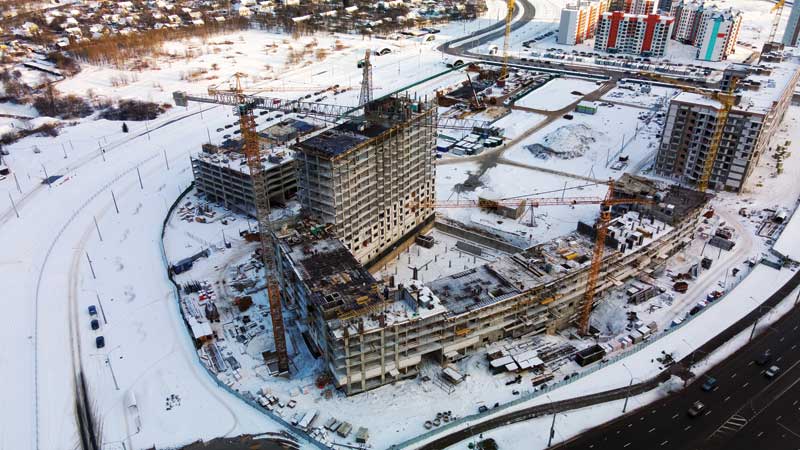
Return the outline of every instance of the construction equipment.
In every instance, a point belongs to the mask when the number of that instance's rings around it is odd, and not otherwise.
[[[486,109],[486,106],[478,97],[471,79],[468,72],[466,72],[468,83],[472,93],[472,99],[470,107],[472,111],[477,111]]]
[[[372,66],[370,60],[370,50],[366,50],[362,69],[362,80],[358,106],[362,107],[373,100],[372,95],[373,90],[372,83]]]
[[[728,90],[725,92],[721,90],[713,90],[700,88],[688,85],[668,77],[652,73],[648,73],[645,75],[656,81],[674,86],[685,91],[701,95],[719,102],[721,106],[718,114],[714,131],[709,142],[709,149],[703,163],[702,171],[696,186],[698,191],[703,192],[707,190],[721,142],[725,126],[726,127],[729,114],[738,101],[735,91],[738,81],[736,77],[731,78]]]
[[[775,5],[771,8],[770,13],[774,15],[768,40],[767,41],[768,43],[775,42],[775,39],[777,31],[782,14],[783,8],[786,0],[778,0]]]
[[[450,201],[423,203],[411,203],[409,207],[452,208],[495,208],[499,206],[517,207],[521,205],[531,206],[533,215],[533,208],[544,206],[554,206],[563,205],[570,206],[594,204],[600,204],[600,216],[595,227],[596,235],[586,288],[580,308],[577,323],[580,334],[585,335],[589,333],[589,322],[603,258],[608,227],[611,221],[611,207],[618,205],[628,205],[633,204],[646,205],[653,204],[653,200],[636,198],[614,198],[614,179],[609,179],[607,183],[609,187],[604,198],[594,197],[561,197],[547,198],[539,197],[504,199],[488,201]]]
[[[245,95],[240,81],[245,75],[237,72],[234,76],[234,85],[227,91],[217,91],[218,95],[231,96],[236,99],[236,111],[240,119],[240,126],[243,143],[243,152],[246,158],[252,180],[255,206],[255,215],[258,223],[260,254],[264,267],[267,284],[267,290],[279,373],[288,373],[289,365],[280,294],[279,285],[276,275],[276,259],[270,216],[270,204],[265,183],[266,179],[262,174],[262,158],[255,124],[254,109],[249,96]]]
[[[507,78],[508,74],[509,46],[510,44],[511,26],[514,12],[515,0],[507,0],[507,12],[505,20],[505,28],[503,50],[503,62],[498,80],[504,80]]]

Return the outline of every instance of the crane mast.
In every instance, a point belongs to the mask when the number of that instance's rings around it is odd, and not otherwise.
[[[253,111],[253,107],[248,100],[241,85],[242,74],[236,73],[235,78],[235,85],[232,91],[237,100],[237,111],[240,121],[240,126],[243,142],[243,149],[252,180],[255,209],[255,214],[258,225],[260,255],[264,266],[268,298],[279,373],[289,373],[289,364],[279,285],[276,274],[276,251],[272,236],[272,226],[270,218],[270,204],[266,182],[263,172],[262,159]]]
[[[508,73],[509,48],[510,42],[511,26],[515,4],[515,0],[507,0],[507,12],[505,20],[505,27],[503,51],[503,62],[499,78],[499,80],[503,80],[507,77]]]

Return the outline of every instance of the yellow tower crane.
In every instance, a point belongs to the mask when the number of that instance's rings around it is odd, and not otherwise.
[[[783,8],[786,0],[778,0],[775,5],[771,8],[770,13],[774,14],[773,20],[769,37],[767,43],[774,42],[777,31],[781,17]]]
[[[505,29],[503,49],[503,62],[500,73],[499,80],[505,80],[508,74],[508,67],[509,51],[511,28],[515,4],[515,0],[507,0],[507,12],[505,22]]]

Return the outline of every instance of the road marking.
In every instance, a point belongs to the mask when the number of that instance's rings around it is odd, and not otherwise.
[[[749,382],[745,382],[742,386],[742,388],[746,388],[749,384]]]
[[[651,433],[657,429],[654,427],[652,428],[647,432],[650,433]]]
[[[677,412],[673,417],[672,415],[672,419],[674,419],[678,417],[679,415]]]
[[[758,433],[757,436],[758,437],[760,437],[765,433],[762,431]]]
[[[657,413],[656,412],[656,410],[654,409],[650,412],[653,414]]]
[[[712,392],[716,392],[719,388],[719,386],[717,386],[713,388]]]
[[[685,427],[684,430],[684,431],[688,431],[691,427],[691,425],[689,425]]]
[[[707,411],[704,415],[705,416],[709,415],[711,412],[711,410]]]
[[[622,447],[625,448],[631,445],[631,443],[629,442],[627,443]]]
[[[795,400],[792,404],[792,406],[795,406],[798,402],[798,400]]]
[[[642,417],[641,416],[640,421],[644,421],[645,419],[646,418]]]
[[[730,398],[730,396],[728,396],[722,401],[727,402]]]
[[[781,337],[779,340],[779,342],[783,342],[784,338],[785,337]]]
[[[660,445],[661,446],[663,446],[667,444],[669,442],[667,440],[663,441]]]
[[[620,434],[621,432],[621,430],[617,430],[617,432],[615,433]]]
[[[632,427],[632,423],[630,423],[626,426],[628,426],[628,428]]]
[[[750,366],[754,364],[754,361],[750,361],[748,364],[748,366]]]
[[[782,358],[782,356],[778,356],[780,357],[776,358],[776,362],[779,362]]]
[[[731,378],[734,378],[738,375],[735,373],[733,374],[732,374]]]
[[[796,344],[792,345],[790,349],[794,350],[796,348]]]
[[[775,420],[776,420],[776,422],[780,420],[782,417],[782,415],[778,415],[780,416],[777,416]]]

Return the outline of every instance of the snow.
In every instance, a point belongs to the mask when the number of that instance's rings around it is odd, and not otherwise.
[[[610,177],[618,178],[622,171],[635,173],[646,162],[656,155],[658,143],[658,138],[662,125],[662,119],[654,117],[655,111],[639,107],[616,105],[598,105],[597,114],[586,114],[572,111],[573,120],[569,120],[561,118],[547,125],[509,148],[505,155],[508,160],[529,166],[538,167],[584,177],[604,180]],[[623,156],[629,157],[627,163],[614,164]]]
[[[595,82],[581,79],[569,78],[556,78],[516,101],[515,106],[542,111],[557,111],[567,106],[585,95],[595,91],[598,87]],[[580,92],[579,96],[571,93],[575,91]]]

